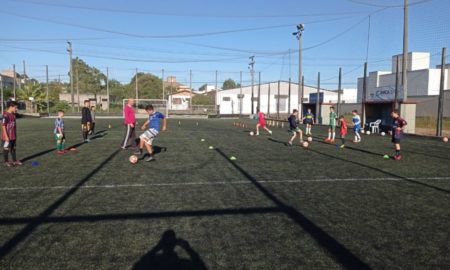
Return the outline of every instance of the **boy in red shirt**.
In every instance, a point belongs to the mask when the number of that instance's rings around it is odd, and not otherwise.
[[[258,122],[256,126],[256,136],[259,136],[259,127],[261,127],[265,130],[271,135],[272,135],[272,131],[267,128],[266,126],[266,122],[264,113],[262,111],[261,113],[259,109],[257,110],[258,116]]]
[[[342,114],[339,118],[340,133],[341,137],[342,145],[340,146],[341,150],[343,148],[345,148],[345,138],[347,134],[347,125],[345,119],[343,115]]]
[[[16,159],[16,138],[17,140],[16,131],[16,118],[15,114],[17,111],[17,103],[14,101],[9,101],[7,104],[7,108],[2,117],[2,137],[1,135],[3,151],[4,159],[4,163],[6,167],[19,166],[23,164]],[[11,153],[12,158],[12,162],[9,162],[9,153]]]

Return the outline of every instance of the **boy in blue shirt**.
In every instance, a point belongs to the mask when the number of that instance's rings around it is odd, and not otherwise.
[[[139,150],[136,154],[142,155],[141,159],[144,158],[143,152],[144,144],[150,157],[148,157],[145,161],[149,162],[154,161],[153,154],[153,142],[154,138],[158,135],[160,131],[165,131],[167,123],[165,115],[159,112],[154,111],[154,107],[151,105],[146,105],[145,109],[149,116],[148,120],[142,125],[141,129],[144,130],[148,127],[148,130],[143,133],[140,137],[140,141]],[[161,130],[161,128],[161,118],[163,123]]]
[[[55,121],[55,127],[54,131],[56,143],[56,146],[57,154],[64,154],[66,153],[65,148],[65,142],[64,125],[64,121],[63,119],[64,115],[64,111],[61,110],[57,112],[58,116],[58,117]]]
[[[360,143],[361,141],[361,137],[359,133],[361,129],[361,119],[357,111],[358,110],[353,110],[352,113],[353,115],[352,120],[354,127],[355,138],[354,139],[354,143]]]
[[[311,133],[312,126],[314,123],[314,114],[312,113],[310,108],[308,108],[307,112],[304,117],[303,120],[306,125],[306,130],[305,134],[311,136],[312,136],[312,131]]]

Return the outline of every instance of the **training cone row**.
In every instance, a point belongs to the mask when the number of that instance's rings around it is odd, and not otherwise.
[[[239,122],[235,122],[232,124],[236,127],[241,128],[248,128],[248,125],[244,124],[246,123]]]
[[[284,128],[285,123],[284,122],[272,120],[268,120],[267,123],[268,126],[273,127]]]

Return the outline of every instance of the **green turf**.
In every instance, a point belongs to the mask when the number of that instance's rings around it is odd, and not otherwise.
[[[19,119],[18,124],[18,156],[26,161],[22,167],[2,168],[0,174],[0,269],[146,269],[161,269],[149,263],[156,261],[168,265],[188,264],[194,269],[446,269],[450,264],[449,226],[450,214],[450,146],[435,139],[410,136],[403,143],[404,161],[384,160],[383,154],[393,154],[389,138],[376,135],[364,136],[361,144],[350,144],[344,149],[323,142],[324,128],[314,127],[314,141],[309,149],[284,146],[290,135],[286,129],[274,128],[274,136],[248,137],[249,129],[235,128],[232,120],[179,120],[169,120],[169,129],[154,141],[158,149],[168,149],[157,154],[155,162],[132,165],[127,161],[131,152],[118,150],[123,131],[121,120],[98,119],[97,130],[102,131],[91,143],[78,146],[77,151],[61,156],[55,155],[51,119]],[[68,146],[80,143],[79,121],[66,120]],[[182,241],[173,249],[169,241],[161,241],[163,233],[172,230]],[[168,249],[165,253],[153,254],[160,241]],[[31,166],[33,161],[39,162],[39,166]],[[255,123],[244,119],[249,126]]]

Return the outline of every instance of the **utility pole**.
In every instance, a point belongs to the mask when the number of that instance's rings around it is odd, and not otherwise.
[[[269,81],[268,90],[268,112],[267,114],[269,118],[270,116],[270,108],[271,92],[271,84]]]
[[[242,71],[240,71],[240,87],[239,104],[239,118],[243,117],[242,116],[242,107],[243,103],[242,86]]]
[[[107,66],[106,71],[106,83],[107,99],[107,111],[109,114],[110,110],[110,99],[109,82],[109,69]]]
[[[442,136],[443,120],[444,97],[444,91],[445,85],[444,87],[445,78],[445,74],[446,68],[445,70],[446,56],[446,49],[445,46],[442,50],[441,68],[440,85],[440,90],[438,104],[438,112],[437,123],[436,136]]]
[[[135,93],[136,103],[139,97],[138,92],[138,70],[136,67],[135,74]]]
[[[339,71],[338,88],[338,96],[337,113],[338,117],[340,117],[341,105],[341,95],[343,90],[342,89],[342,69],[340,66]]]
[[[163,100],[165,100],[165,82],[164,73],[164,69],[160,70],[162,71],[162,93],[163,91],[162,96]]]
[[[408,0],[404,0],[404,19],[403,40],[403,55],[402,72],[403,94],[403,102],[404,104],[407,100],[408,94],[408,87],[407,74],[408,66],[407,68],[408,58],[408,27],[409,29],[408,22],[408,9],[409,3],[408,5]]]
[[[288,93],[288,113],[290,113],[291,109],[291,79],[289,76]]]
[[[315,124],[318,124],[319,122],[320,116],[319,118],[320,112],[320,72],[318,72],[317,83],[316,103],[316,110],[315,114],[316,118],[315,120]]]
[[[192,70],[189,70],[189,81],[190,97],[190,104],[191,110],[193,109],[192,102]]]
[[[277,119],[280,119],[280,80],[278,80],[277,93]]]
[[[23,61],[23,74],[24,82],[25,86],[27,82],[26,67],[26,64],[24,59]]]
[[[260,104],[261,100],[260,95],[261,97],[261,72],[259,72],[258,75],[259,75],[258,82],[258,95],[257,106],[258,110],[261,110]]]
[[[215,98],[216,106],[219,105],[218,98],[218,70],[216,70],[215,73]]]
[[[15,102],[16,100],[16,89],[17,85],[16,87],[17,81],[16,72],[15,63],[13,66],[13,94]]]
[[[298,47],[299,45],[298,52],[299,56],[298,81],[298,87],[299,91],[298,96],[298,107],[302,118],[303,116],[303,97],[304,93],[302,87],[300,92],[300,87],[302,84],[303,75],[302,72],[302,35],[305,29],[303,24],[299,24],[295,27],[297,27],[297,32],[291,33],[298,38]]]
[[[394,109],[399,109],[398,99],[399,83],[399,57],[397,54],[396,59],[396,70],[395,85],[394,102]]]
[[[78,69],[76,66],[75,70],[76,76],[76,84],[77,100],[77,112],[80,112],[80,103],[79,86],[79,78]]]
[[[367,87],[367,62],[365,62],[364,67],[364,72],[363,85],[363,89],[361,107],[361,112],[362,120],[361,118],[362,124],[362,129],[364,130],[366,122],[366,105]]]
[[[74,112],[74,91],[73,74],[73,63],[72,56],[73,52],[72,47],[72,43],[69,41],[67,41],[68,45],[67,51],[69,52],[70,74],[71,93],[71,104],[72,112]]]
[[[304,89],[305,83],[304,76],[302,76],[301,91],[302,105],[303,103],[303,99]],[[299,118],[303,119],[303,114],[304,116],[303,110],[303,106],[302,109],[300,112],[300,116],[302,116]]]
[[[47,112],[48,116],[50,112],[49,107],[49,84],[48,69],[48,65],[46,65],[46,96]]]
[[[250,61],[249,62],[249,66],[248,68],[250,69],[252,85],[251,86],[251,113],[253,116],[254,112],[254,71],[255,59],[254,61],[255,56],[253,56],[249,57]]]
[[[1,112],[3,116],[4,108],[4,95],[3,82],[3,78],[0,74],[0,84],[1,98],[0,96],[1,100]]]

